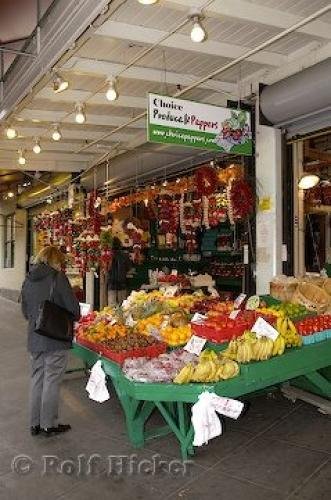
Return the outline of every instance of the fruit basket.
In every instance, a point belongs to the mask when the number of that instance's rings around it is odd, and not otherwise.
[[[98,344],[101,348],[100,352],[104,356],[109,359],[119,364],[123,364],[126,359],[131,358],[145,357],[150,358],[158,357],[161,354],[166,353],[167,345],[164,343],[159,342],[152,345],[145,347],[143,347],[117,352],[111,349],[106,345]]]
[[[297,288],[292,298],[292,302],[304,305],[308,310],[313,312],[322,313],[326,311],[330,302],[330,297],[326,291],[316,286],[309,283],[301,283]]]

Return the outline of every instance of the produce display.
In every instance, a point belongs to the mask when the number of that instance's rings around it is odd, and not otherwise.
[[[129,379],[141,382],[156,382],[181,384],[194,383],[216,383],[239,375],[241,364],[266,361],[270,358],[283,355],[287,349],[298,348],[303,344],[310,344],[331,338],[331,315],[307,316],[307,310],[303,305],[286,302],[267,306],[265,301],[254,295],[240,304],[240,309],[235,310],[235,302],[204,296],[201,292],[169,295],[165,289],[149,292],[141,291],[132,293],[118,309],[106,308],[100,312],[94,312],[82,318],[76,325],[76,341],[123,365],[123,372]],[[202,337],[215,344],[227,343],[223,349],[219,347],[215,351],[210,344],[199,356],[186,351],[182,346],[186,345],[192,334]],[[258,324],[264,329],[258,334],[254,332]],[[290,318],[302,318],[295,322]],[[167,347],[174,350],[166,352]]]

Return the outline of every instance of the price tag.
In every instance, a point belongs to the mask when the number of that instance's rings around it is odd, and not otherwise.
[[[286,244],[282,244],[282,262],[287,262],[288,258],[287,246]]]
[[[201,324],[202,323],[207,319],[207,316],[203,315],[199,313],[195,313],[192,318],[191,321],[191,323]]]
[[[201,352],[207,340],[194,335],[192,335],[192,336],[186,345],[185,344],[184,350],[185,350],[190,353],[193,354],[199,355]]]
[[[126,326],[131,327],[135,326],[136,322],[133,319],[132,315],[130,314],[126,320]]]
[[[91,304],[85,303],[79,303],[80,309],[80,313],[82,317],[86,316],[87,315],[91,312]]]
[[[239,309],[240,306],[244,301],[245,300],[247,295],[243,293],[242,293],[235,299],[234,303],[234,307],[235,309]]]
[[[238,419],[242,412],[244,408],[244,403],[237,400],[223,397],[213,394],[212,405],[217,412],[227,417],[234,419]]]
[[[249,249],[248,245],[243,245],[243,263],[246,265],[250,264],[249,263]]]
[[[234,320],[235,319],[236,319],[240,311],[239,310],[235,310],[233,311],[229,314],[229,318]]]
[[[174,297],[176,294],[178,290],[178,286],[168,286],[170,287],[166,287],[164,292],[164,296],[169,297]]]
[[[262,318],[258,318],[252,328],[252,331],[257,334],[255,336],[260,337],[264,336],[269,338],[273,340],[274,341],[276,340],[279,334],[279,332],[266,321]]]

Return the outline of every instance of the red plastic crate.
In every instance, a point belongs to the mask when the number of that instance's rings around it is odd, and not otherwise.
[[[126,358],[147,357],[151,358],[159,356],[161,354],[166,352],[167,346],[165,343],[159,343],[146,347],[138,348],[131,350],[124,351],[120,352],[115,352],[106,346],[99,343],[100,352],[106,357],[119,364],[123,364]]]
[[[192,324],[192,329],[194,333],[198,336],[206,339],[212,342],[219,343],[224,343],[229,341],[233,338],[237,338],[243,334],[245,330],[245,327],[239,326],[231,328],[218,329],[209,327],[202,324]]]
[[[85,347],[89,348],[89,349],[99,353],[102,349],[102,345],[98,343],[90,341],[84,338],[84,337],[79,336],[75,338],[76,342],[76,343]]]

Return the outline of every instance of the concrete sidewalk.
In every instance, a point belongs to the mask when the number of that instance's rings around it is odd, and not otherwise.
[[[51,438],[31,437],[28,431],[28,416],[27,412],[29,367],[26,343],[25,323],[20,314],[18,304],[0,298],[0,500],[53,500],[57,499],[80,500],[95,498],[125,499],[186,498],[190,499],[217,498],[224,500],[256,500],[301,499],[328,500],[331,496],[331,419],[318,413],[316,409],[302,403],[293,404],[278,394],[254,398],[248,413],[238,422],[227,420],[225,434],[197,452],[193,463],[184,470],[179,461],[179,448],[174,438],[168,437],[152,441],[142,450],[133,449],[128,442],[122,410],[112,388],[110,401],[101,405],[88,400],[85,390],[86,379],[79,374],[67,376],[62,389],[62,422],[71,424],[73,428],[68,434]],[[160,455],[165,464],[160,465]],[[152,419],[160,420],[155,414]]]

